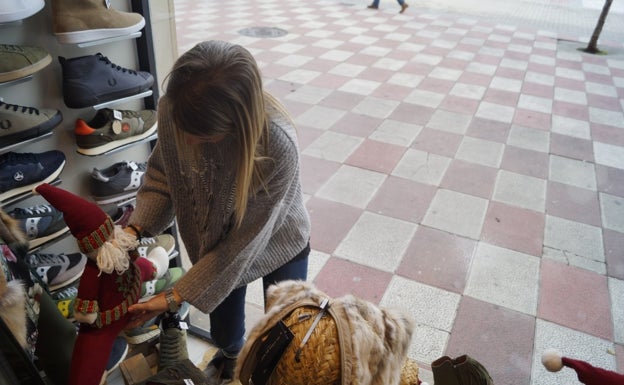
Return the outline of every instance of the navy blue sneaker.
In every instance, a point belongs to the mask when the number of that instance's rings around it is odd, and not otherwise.
[[[31,268],[41,279],[44,283],[48,285],[48,290],[53,291],[59,289],[72,283],[79,279],[85,267],[87,261],[87,257],[81,253],[59,254],[52,254],[37,253],[29,255],[26,259],[27,263]]]
[[[34,187],[41,183],[49,183],[56,179],[62,171],[65,165],[65,156],[63,152],[56,150],[52,150],[40,153],[21,153],[9,152],[4,154],[0,154],[0,201],[4,201],[8,199],[30,191]]]
[[[15,218],[18,222],[22,231],[26,234],[29,239],[29,249],[33,249],[47,242],[57,238],[68,232],[69,229],[63,218],[63,213],[52,206],[53,205],[46,204],[25,208],[16,208],[7,213],[12,217]]]
[[[153,76],[149,72],[127,69],[113,63],[99,52],[95,55],[89,55],[73,58],[58,57],[62,67],[63,87],[63,96],[65,104],[70,108],[83,108],[139,94],[148,90],[152,87],[154,80]]]

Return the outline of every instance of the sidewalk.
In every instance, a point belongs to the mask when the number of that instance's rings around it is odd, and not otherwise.
[[[545,348],[559,348],[564,354],[610,370],[624,371],[624,61],[614,56],[591,56],[556,41],[561,35],[534,22],[511,23],[526,17],[549,17],[547,11],[573,1],[508,3],[515,14],[495,19],[489,2],[465,1],[471,10],[455,8],[452,12],[423,8],[434,1],[413,1],[403,16],[394,0],[382,0],[379,11],[367,10],[364,2],[255,0],[230,2],[175,0],[180,53],[202,40],[221,39],[245,45],[260,62],[267,88],[284,102],[299,126],[304,188],[313,224],[310,279],[331,296],[351,293],[381,305],[403,308],[418,321],[409,355],[420,363],[424,379],[433,383],[429,363],[443,355],[469,354],[486,366],[497,385],[566,385],[578,383],[572,369],[548,374],[539,361]],[[252,27],[277,27],[289,32],[281,38],[243,37],[238,31]],[[253,284],[249,294],[250,326],[261,314],[262,297]],[[617,23],[621,35],[622,6],[610,14],[608,34]],[[589,8],[582,11],[593,29],[595,21]]]

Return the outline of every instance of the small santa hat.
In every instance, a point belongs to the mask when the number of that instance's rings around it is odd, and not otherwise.
[[[593,366],[586,362],[565,357],[562,357],[561,353],[555,349],[546,349],[542,355],[542,363],[548,371],[555,372],[560,370],[564,366],[570,367],[576,371],[578,379],[583,383],[587,385],[624,385],[624,375]]]
[[[76,239],[81,252],[86,253],[99,249],[114,233],[114,222],[99,206],[65,190],[53,186],[46,183],[36,187],[35,191],[43,196],[50,204],[63,213],[65,222]]]

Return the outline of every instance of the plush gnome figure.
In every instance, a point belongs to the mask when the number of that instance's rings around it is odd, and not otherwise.
[[[99,206],[65,190],[46,184],[41,184],[35,188],[49,203],[62,212],[66,223],[77,241],[80,251],[89,257],[79,282],[78,292],[74,307],[74,317],[80,324],[72,356],[69,385],[97,385],[101,382],[115,339],[130,321],[129,306],[137,302],[140,296],[142,281],[154,279],[157,269],[153,262],[140,256],[136,250],[138,243],[134,236],[126,232],[109,217]]]
[[[624,375],[611,371],[596,367],[584,361],[563,357],[561,353],[555,349],[546,349],[542,355],[542,363],[548,371],[556,372],[560,370],[565,366],[569,367],[575,370],[578,378],[583,384],[590,385],[624,385]]]

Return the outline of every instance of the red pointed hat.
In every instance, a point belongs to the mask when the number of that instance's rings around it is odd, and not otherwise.
[[[587,385],[624,385],[624,375],[611,371],[596,367],[584,361],[573,359],[566,357],[562,357],[562,353],[555,349],[546,349],[542,355],[542,363],[548,371],[555,372],[561,370],[564,365],[575,370],[579,381]]]
[[[578,379],[583,383],[587,385],[624,385],[624,375],[623,375],[594,366],[586,362],[565,357],[562,357],[562,364],[573,369],[577,372]]]
[[[34,189],[45,198],[50,204],[63,213],[64,219],[71,232],[77,240],[81,252],[88,253],[101,247],[113,234],[114,228],[114,224],[112,220],[99,206],[65,190],[53,186],[48,184],[41,184]]]

